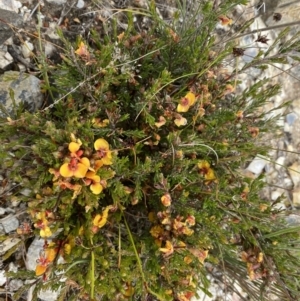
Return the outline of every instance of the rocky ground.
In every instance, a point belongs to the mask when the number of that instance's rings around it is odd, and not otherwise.
[[[117,0],[113,1],[67,0],[36,1],[30,0],[0,0],[0,75],[0,104],[10,111],[12,105],[9,101],[9,87],[17,82],[19,89],[15,94],[15,99],[26,99],[28,108],[35,111],[45,105],[39,88],[41,77],[36,65],[35,55],[41,52],[45,54],[48,64],[54,65],[59,61],[60,43],[56,30],[58,26],[70,40],[80,36],[87,36],[91,27],[99,28],[99,32],[109,25],[109,21],[117,8],[123,8],[131,5],[136,7],[147,8],[147,0]],[[241,75],[242,84],[237,88],[243,89],[252,84],[255,80],[264,76],[271,77],[273,81],[282,84],[282,93],[272,99],[266,108],[268,111],[290,100],[290,105],[274,112],[285,115],[278,121],[280,127],[275,137],[263,137],[270,147],[269,157],[256,157],[243,172],[252,177],[265,173],[268,186],[262,193],[264,198],[273,201],[283,197],[278,204],[285,212],[287,221],[291,224],[300,224],[300,166],[299,154],[300,150],[300,67],[295,63],[291,69],[281,65],[268,69],[263,75],[259,70],[253,69],[248,73]],[[259,1],[252,0],[248,7],[242,6],[237,7],[236,14],[240,18],[247,18],[258,14],[262,14],[251,26],[251,30],[263,29],[274,25],[273,16],[274,12],[282,14],[281,24],[297,21],[300,15],[300,3],[290,0],[262,1],[260,5],[256,6]],[[0,234],[3,235],[14,232],[25,218],[25,206],[16,199],[16,203],[8,204],[3,201],[0,204]],[[226,294],[226,285],[215,278],[212,288],[215,297],[211,298],[202,296],[199,300],[228,300],[237,301],[244,300],[243,293],[237,294]],[[11,293],[23,284],[21,280],[7,282],[3,269],[0,273],[0,301],[4,300],[6,292]],[[251,45],[238,63],[242,64],[250,60],[257,50],[254,34],[242,37],[239,43],[245,46]],[[27,254],[20,254],[20,259],[24,258],[29,269],[35,269],[35,261],[38,256],[39,241],[35,239],[28,250]],[[174,1],[157,1],[160,13],[166,19],[171,18],[174,8]],[[2,244],[0,250],[0,256],[6,254],[19,245],[20,239],[6,239]],[[0,169],[0,197],[8,193],[11,187],[4,174]],[[265,31],[271,45],[281,29]],[[39,297],[43,300],[55,300],[55,294],[47,292]],[[118,21],[120,26],[126,27],[126,20],[119,16]],[[138,21],[140,26],[147,26],[147,19],[143,18]],[[16,264],[10,263],[9,270],[17,269]],[[41,29],[37,33],[36,26],[41,23]],[[39,35],[42,39],[42,45],[39,44]],[[300,28],[294,25],[294,32]],[[23,191],[24,195],[28,194],[27,190]],[[30,294],[26,300],[30,301]]]

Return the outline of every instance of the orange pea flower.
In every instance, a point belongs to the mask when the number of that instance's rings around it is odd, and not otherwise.
[[[48,266],[53,262],[55,258],[57,253],[57,249],[53,248],[48,248],[43,252],[41,253],[39,259],[37,260],[37,264],[35,272],[37,277],[41,275],[44,274],[47,269]]]
[[[223,26],[230,25],[232,24],[233,20],[224,15],[220,15],[218,18],[221,22],[221,23]]]
[[[170,194],[167,193],[165,194],[161,197],[161,201],[163,205],[167,207],[171,205],[171,198]]]
[[[77,50],[75,52],[77,55],[83,58],[89,59],[90,58],[90,54],[88,50],[86,44],[85,46],[84,42],[81,41],[79,46]]]

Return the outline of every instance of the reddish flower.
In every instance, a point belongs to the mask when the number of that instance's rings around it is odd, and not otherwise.
[[[220,15],[218,18],[221,22],[221,24],[224,26],[233,24],[232,23],[232,19],[231,19],[224,15]]]

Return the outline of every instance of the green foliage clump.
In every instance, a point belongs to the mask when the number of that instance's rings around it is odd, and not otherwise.
[[[36,290],[50,288],[60,291],[60,300],[190,300],[199,288],[209,295],[209,282],[206,276],[214,266],[227,276],[237,279],[244,290],[253,296],[266,300],[269,288],[283,300],[295,300],[299,287],[297,283],[297,258],[288,251],[299,241],[298,233],[286,226],[274,204],[260,198],[260,191],[264,184],[263,178],[253,179],[246,177],[238,170],[257,155],[266,153],[267,149],[257,143],[257,137],[275,126],[274,120],[266,119],[262,108],[269,98],[277,94],[280,87],[261,80],[240,94],[235,94],[237,69],[232,76],[222,69],[223,60],[232,57],[234,42],[217,42],[216,26],[233,6],[232,1],[224,1],[219,11],[212,10],[211,1],[203,1],[197,11],[202,14],[201,24],[195,27],[193,18],[180,25],[179,13],[169,25],[159,18],[154,5],[145,13],[151,21],[148,31],[136,29],[131,21],[135,11],[126,12],[129,22],[128,28],[124,32],[115,27],[110,34],[100,38],[97,32],[93,32],[88,40],[81,39],[73,43],[65,40],[65,51],[62,63],[50,72],[55,84],[51,89],[61,97],[47,108],[35,114],[24,112],[2,124],[0,129],[2,162],[16,186],[10,199],[27,202],[35,233],[46,240],[36,268]],[[25,239],[31,235],[31,226],[24,226],[17,231]],[[31,191],[28,197],[20,193],[25,187]]]

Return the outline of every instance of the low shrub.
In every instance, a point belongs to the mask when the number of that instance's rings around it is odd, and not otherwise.
[[[24,241],[30,241],[33,234],[45,240],[35,272],[18,270],[14,277],[36,280],[35,298],[39,289],[59,290],[59,300],[190,300],[200,289],[210,296],[208,275],[217,269],[225,279],[234,279],[255,300],[267,300],[270,290],[282,300],[295,300],[299,290],[298,279],[299,260],[292,247],[299,243],[298,229],[288,227],[274,203],[261,198],[260,191],[266,185],[262,177],[253,179],[242,174],[241,169],[258,154],[267,154],[268,147],[258,142],[260,137],[276,127],[275,119],[267,119],[262,107],[281,90],[277,84],[268,83],[268,79],[261,80],[237,94],[238,74],[254,65],[266,68],[268,62],[263,51],[248,65],[229,74],[222,65],[225,59],[239,60],[237,40],[227,39],[228,31],[217,33],[220,24],[234,34],[230,13],[235,6],[247,2],[226,0],[216,9],[211,1],[199,1],[197,12],[181,21],[185,12],[183,6],[175,12],[173,20],[166,22],[159,17],[154,2],[147,9],[120,11],[128,20],[128,28],[122,31],[112,19],[111,27],[104,36],[93,30],[88,39],[81,38],[73,42],[61,37],[65,44],[62,63],[47,71],[55,83],[47,88],[49,94],[57,95],[54,101],[42,110],[33,114],[19,110],[16,117],[11,116],[2,122],[0,127],[2,165],[16,186],[6,200],[27,202],[31,223],[24,224],[17,231]],[[142,16],[148,18],[148,30],[136,28],[132,18]],[[32,283],[23,286],[15,295],[15,299],[30,287]],[[28,198],[20,193],[25,187],[30,191]]]

